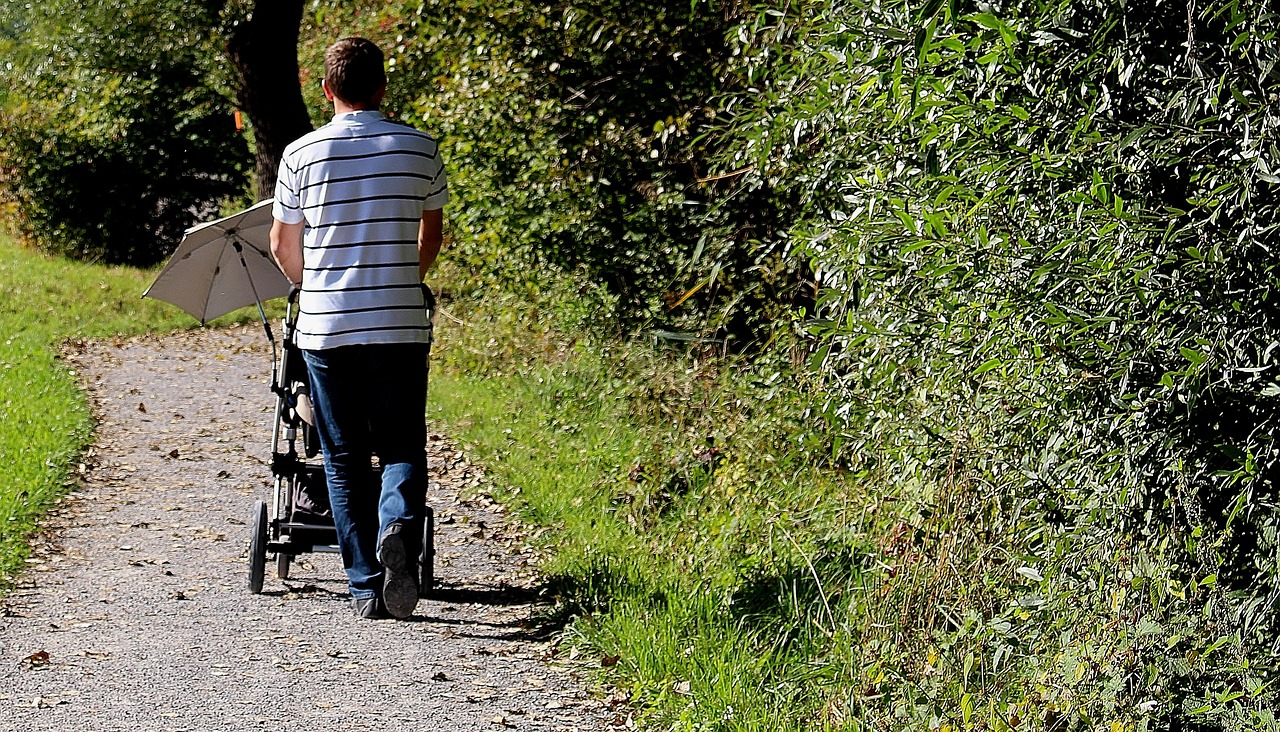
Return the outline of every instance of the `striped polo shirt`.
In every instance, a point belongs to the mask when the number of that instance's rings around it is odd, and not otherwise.
[[[303,241],[303,271],[296,336],[296,345],[308,351],[358,344],[428,342],[431,334],[419,278],[418,235],[422,211],[439,209],[448,201],[447,183],[435,140],[422,132],[389,121],[378,111],[358,111],[336,115],[332,122],[296,140],[286,148],[279,169],[273,209],[274,218],[286,224],[305,222]]]

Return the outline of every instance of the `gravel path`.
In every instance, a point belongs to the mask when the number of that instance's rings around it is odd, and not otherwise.
[[[432,490],[427,498],[437,513],[437,575],[444,585],[434,598],[421,600],[411,621],[361,621],[352,616],[338,557],[319,553],[300,556],[286,583],[275,578],[271,560],[263,595],[247,591],[247,543],[254,499],[270,497],[270,355],[260,328],[243,326],[75,347],[66,355],[91,395],[99,421],[96,444],[81,468],[81,485],[51,515],[24,582],[0,606],[0,730],[567,730],[600,730],[619,723],[607,702],[588,692],[574,667],[551,657],[554,648],[536,629],[531,555],[518,532],[475,487],[482,484],[479,471],[437,434],[431,437]]]

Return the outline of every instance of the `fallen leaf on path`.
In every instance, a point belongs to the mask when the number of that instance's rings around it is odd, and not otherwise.
[[[65,699],[48,700],[42,697],[36,697],[30,706],[37,709],[47,709],[59,705],[69,704],[70,702]]]
[[[49,664],[50,660],[50,654],[44,649],[30,655],[24,659],[23,663],[32,668],[43,666]]]
[[[627,704],[631,701],[630,695],[624,691],[620,691],[609,696],[606,702],[610,707],[616,707]]]

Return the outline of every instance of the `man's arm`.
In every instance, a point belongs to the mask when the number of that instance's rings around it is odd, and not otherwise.
[[[433,265],[442,247],[443,215],[442,209],[423,211],[420,223],[418,240],[419,268],[420,280],[424,280],[427,272]]]
[[[304,228],[304,222],[293,224],[287,224],[275,219],[269,234],[271,253],[277,264],[288,279],[296,285],[301,283],[303,275],[303,259],[302,236]]]

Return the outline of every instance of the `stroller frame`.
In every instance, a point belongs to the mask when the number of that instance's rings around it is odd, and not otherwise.
[[[271,390],[276,397],[271,441],[273,486],[271,503],[261,499],[255,501],[249,549],[249,591],[255,594],[262,593],[268,553],[274,553],[277,578],[288,580],[291,562],[300,555],[313,552],[340,552],[332,516],[328,513],[327,483],[322,460],[314,460],[320,451],[318,434],[312,420],[306,368],[294,339],[298,311],[297,302],[299,290],[295,288],[290,294],[283,324],[283,346],[273,356]],[[434,510],[426,505],[421,554],[419,558],[419,596],[428,596],[434,584]],[[434,297],[424,285],[428,307],[434,311]]]

